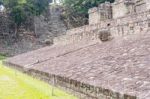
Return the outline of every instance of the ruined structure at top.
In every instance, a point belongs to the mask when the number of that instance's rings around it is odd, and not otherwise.
[[[96,24],[102,22],[100,21],[115,19],[123,17],[126,17],[130,15],[137,14],[147,11],[150,9],[150,1],[148,0],[116,0],[114,4],[112,4],[108,2],[104,3],[105,4],[100,4],[99,7],[95,7],[95,8],[89,10],[89,22],[90,26],[92,24]],[[127,19],[126,21],[128,21]]]
[[[97,37],[99,37],[100,31],[106,30],[111,33],[112,37],[121,36],[130,34],[134,34],[144,32],[146,32],[149,26],[150,26],[149,21],[149,20],[150,0],[117,0],[113,3],[106,2],[104,3],[99,5],[99,7],[95,7],[91,9],[89,9],[89,25],[88,25],[73,29],[67,31],[67,35],[55,38],[54,43],[57,44],[65,44],[77,42],[83,40],[87,40],[91,42],[91,39],[94,40],[100,39]],[[93,31],[94,29],[94,33],[90,33]],[[88,35],[83,35],[86,34]]]
[[[82,99],[150,99],[150,59],[150,0],[117,0],[112,4],[107,2],[89,10],[89,24],[78,28],[72,29],[67,31],[66,35],[61,36],[54,39],[54,45],[50,46],[37,50],[23,54],[7,59],[4,63],[9,66],[12,66],[35,77],[38,77],[43,80],[47,81],[47,82],[65,89],[66,91],[73,92],[73,94],[78,96]]]

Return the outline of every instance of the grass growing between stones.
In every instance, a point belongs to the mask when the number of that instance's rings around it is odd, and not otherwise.
[[[77,99],[77,98],[62,91],[56,88],[54,90],[54,94],[52,97],[52,86],[51,86],[46,83],[39,80],[33,78],[25,74],[23,74],[19,72],[9,68],[2,65],[2,60],[0,60],[0,99]],[[0,59],[4,59],[4,57],[2,56],[0,56]]]

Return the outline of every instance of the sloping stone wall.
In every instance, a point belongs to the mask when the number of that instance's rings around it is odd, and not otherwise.
[[[132,96],[125,94],[121,94],[117,92],[111,91],[113,90],[98,87],[86,84],[84,82],[80,82],[75,80],[66,78],[67,77],[63,77],[56,75],[50,75],[43,72],[43,73],[40,71],[31,70],[31,71],[27,73],[35,77],[40,78],[40,79],[45,81],[57,87],[59,87],[69,92],[70,93],[74,94],[74,95],[79,97],[81,99],[138,99],[134,96]]]
[[[59,75],[50,74],[45,72],[33,69],[29,69],[29,70],[25,68],[24,68],[21,66],[14,64],[5,62],[3,63],[7,66],[11,66],[9,67],[14,68],[20,71],[22,71],[22,72],[34,77],[35,78],[42,80],[48,83],[49,83],[49,84],[62,89],[71,94],[78,97],[80,99],[138,99],[136,98],[138,97],[129,95],[125,94],[122,94],[106,88],[103,85],[103,88],[94,86],[89,84],[85,84],[84,82],[77,81],[73,79],[70,79],[66,77],[63,77]]]

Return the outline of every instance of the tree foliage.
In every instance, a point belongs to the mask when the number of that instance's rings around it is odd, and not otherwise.
[[[11,19],[13,20],[17,27],[18,28],[23,24],[25,23],[28,18],[35,16],[40,15],[48,8],[48,3],[49,5],[48,1],[50,0],[0,0],[1,3],[6,7],[7,11],[10,15]]]
[[[103,2],[108,1],[112,3],[113,2],[115,1],[113,0],[64,0],[64,5],[68,7],[73,9],[79,13],[87,13],[87,10],[90,8],[97,6],[101,3],[105,3]]]

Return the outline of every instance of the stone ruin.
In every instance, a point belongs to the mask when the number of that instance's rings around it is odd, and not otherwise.
[[[62,36],[54,38],[54,45],[33,51],[9,58],[3,62],[4,64],[22,71],[23,72],[38,78],[47,82],[53,85],[61,88],[77,96],[81,99],[150,99],[150,75],[149,71],[150,61],[150,36],[149,32],[150,26],[150,0],[116,0],[113,4],[107,2],[89,10],[89,24],[81,27],[69,30],[65,33],[67,34]]]

